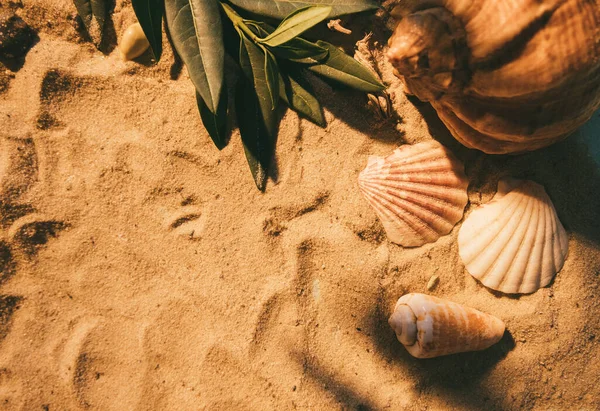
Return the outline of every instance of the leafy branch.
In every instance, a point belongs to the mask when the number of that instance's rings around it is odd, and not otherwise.
[[[176,50],[185,64],[195,88],[199,111],[204,125],[217,148],[222,150],[227,144],[228,95],[224,77],[225,53],[229,54],[238,64],[243,74],[235,86],[235,104],[238,123],[246,157],[256,185],[261,191],[265,189],[270,163],[274,153],[278,121],[277,109],[282,103],[310,121],[322,127],[326,125],[322,107],[315,96],[308,80],[310,74],[368,93],[380,93],[385,87],[371,71],[333,45],[321,40],[312,42],[300,37],[303,33],[326,19],[345,14],[371,10],[378,6],[371,0],[299,0],[292,3],[285,0],[260,1],[254,0],[132,0],[135,13],[148,39],[155,58],[159,60],[162,49],[162,26],[163,12]],[[277,27],[243,17],[242,12],[282,20]],[[93,5],[104,0],[75,0]]]

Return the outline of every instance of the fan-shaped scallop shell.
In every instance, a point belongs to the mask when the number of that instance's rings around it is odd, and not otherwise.
[[[359,186],[363,194],[380,218],[390,240],[401,245],[410,247],[422,245],[429,242],[435,242],[440,236],[448,234],[457,222],[461,220],[468,199],[467,194],[468,181],[464,173],[464,166],[446,148],[436,141],[432,141],[411,145],[405,145],[395,150],[393,154],[385,158],[371,156],[367,166],[359,176]]]
[[[500,180],[498,187],[498,191],[493,200],[469,215],[460,229],[458,239],[460,256],[470,274],[479,280],[487,287],[505,293],[531,293],[549,284],[558,271],[562,268],[568,251],[568,240],[566,232],[559,220],[553,205],[543,187],[533,181],[512,180]]]
[[[416,293],[403,295],[398,301],[393,312],[388,321],[398,339],[413,356],[419,358],[429,358],[462,352],[483,350],[498,342],[504,334],[505,326],[501,320],[493,316],[459,304],[427,295]]]

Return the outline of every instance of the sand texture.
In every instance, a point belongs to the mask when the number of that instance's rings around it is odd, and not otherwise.
[[[19,67],[0,69],[6,85],[0,96],[0,410],[426,410],[600,409],[600,115],[568,139],[544,150],[520,156],[490,156],[463,147],[451,138],[429,105],[407,98],[381,55],[388,30],[379,20],[349,23],[355,32],[345,41],[355,42],[374,27],[378,28],[369,45],[399,116],[383,121],[369,109],[365,95],[332,88],[318,80],[314,82],[329,124],[324,130],[286,111],[281,122],[274,169],[265,194],[255,189],[236,128],[228,146],[219,153],[200,123],[192,84],[166,42],[161,63],[152,66],[147,53],[135,62],[121,62],[115,40],[135,18],[129,1],[117,0],[101,52],[81,36],[74,19],[75,8],[69,0],[23,0],[16,12],[37,31],[39,39]],[[470,182],[466,215],[493,197],[500,177],[530,178],[545,187],[569,236],[569,254],[564,267],[550,286],[531,295],[512,297],[489,291],[468,274],[458,256],[457,235],[461,223],[435,243],[408,249],[389,242],[374,212],[360,194],[356,178],[370,155],[388,155],[398,146],[433,138],[448,146],[464,163]],[[488,350],[426,360],[413,359],[396,339],[386,321],[398,297],[409,292],[424,292],[433,274],[441,280],[430,294],[464,304],[501,318],[509,330],[501,341]],[[337,33],[330,40],[344,39]]]

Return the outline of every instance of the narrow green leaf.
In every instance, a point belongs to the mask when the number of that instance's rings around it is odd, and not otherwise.
[[[206,105],[203,99],[197,91],[196,94],[196,99],[201,118],[204,125],[216,147],[220,150],[224,148],[227,144],[227,113],[228,106],[227,91],[224,86],[216,114],[211,112]]]
[[[384,90],[385,86],[380,81],[372,72],[350,56],[346,54],[333,45],[323,41],[316,41],[318,46],[328,49],[329,55],[327,59],[320,64],[310,65],[308,69],[319,75],[364,92],[373,93]]]
[[[309,41],[299,38],[294,38],[286,43],[276,47],[271,50],[277,57],[293,61],[298,60],[311,59],[312,62],[316,63],[321,62],[328,57],[329,51],[325,48],[319,46]]]
[[[245,155],[251,171],[255,183],[260,192],[265,190],[268,174],[269,167],[273,156],[274,150],[275,140],[268,131],[263,120],[262,111],[257,94],[251,82],[242,78],[236,88],[236,108],[237,120],[244,148]]]
[[[296,37],[285,43],[276,47],[270,48],[270,51],[276,56],[282,59],[303,62],[308,62],[312,64],[318,63],[328,57],[328,50],[302,38]],[[272,33],[274,28],[264,23],[250,20],[245,20],[244,22],[258,37],[265,37]]]
[[[265,56],[265,65],[264,69],[268,87],[271,98],[272,106],[272,110],[276,109],[279,97],[279,80],[278,82],[279,71],[276,60],[272,53],[268,49],[263,49]]]
[[[164,0],[132,0],[132,6],[139,22],[149,42],[156,61],[159,61],[162,53],[162,18],[164,10]]]
[[[273,32],[274,28],[270,26],[265,23],[251,20],[244,20],[243,22],[248,26],[249,26],[254,33],[258,36],[261,37],[265,37],[269,35],[269,34]]]
[[[108,11],[107,0],[74,0],[77,11],[84,24],[87,31],[94,44],[98,47],[102,41],[105,23]]]
[[[373,0],[296,0],[292,1],[288,0],[230,0],[231,3],[243,9],[258,15],[265,16],[277,19],[282,19],[294,11],[300,9],[310,6],[332,6],[332,11],[329,17],[333,18],[341,15],[361,12],[375,9],[379,7],[377,2]]]
[[[314,95],[311,87],[304,77],[300,70],[292,69],[286,73],[280,71],[280,94],[281,98],[289,108],[295,111],[301,116],[322,127],[326,127],[326,121],[324,117],[322,107]]]
[[[265,61],[266,57],[262,50],[242,33],[241,33],[239,62],[243,72],[253,87],[258,98],[258,102],[266,128],[270,136],[276,136],[276,114],[273,108],[273,100],[269,87],[269,83],[265,69],[266,64]]]
[[[288,15],[273,32],[261,41],[263,43],[271,47],[275,47],[285,43],[301,34],[312,27],[326,19],[331,12],[331,7],[317,6],[312,7],[308,7],[297,10]]]
[[[224,70],[224,49],[219,0],[169,0],[164,3],[167,22],[175,48],[185,64],[196,89],[201,96],[211,112],[216,113],[223,84]]]

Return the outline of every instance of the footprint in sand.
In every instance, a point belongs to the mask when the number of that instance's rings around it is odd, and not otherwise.
[[[24,405],[23,388],[19,378],[10,370],[6,368],[0,368],[0,401],[1,409],[5,411],[18,410],[22,410]]]
[[[66,341],[59,359],[58,371],[64,383],[73,390],[79,406],[105,410],[135,409],[140,402],[143,373],[145,366],[143,359],[142,346],[143,325],[129,320],[112,319],[107,321],[99,317],[80,318],[72,327],[70,336]]]
[[[287,364],[288,372],[277,378],[283,389],[291,385],[297,385],[297,391],[309,397],[315,389],[331,401],[327,406],[340,406],[350,409],[364,408],[383,409],[391,404],[410,406],[410,395],[399,398],[397,370],[392,370],[386,360],[379,355],[380,336],[389,334],[380,306],[372,302],[381,300],[383,292],[380,279],[387,270],[388,260],[387,245],[358,239],[355,231],[341,223],[334,223],[324,228],[316,223],[323,220],[323,207],[311,208],[316,213],[283,213],[293,215],[292,219],[281,219],[277,222],[287,228],[279,234],[286,261],[290,262],[286,268],[290,279],[285,289],[266,298],[262,304],[250,350],[253,361]],[[318,233],[310,227],[320,226]],[[265,367],[262,373],[270,373]],[[349,250],[348,243],[355,245]]]
[[[172,213],[166,218],[168,229],[177,235],[192,240],[197,240],[201,239],[205,228],[206,220],[206,213],[201,207],[194,205],[186,205]]]
[[[57,235],[58,231],[65,227],[64,223],[50,217],[37,213],[34,206],[28,202],[27,195],[38,179],[38,155],[33,138],[18,139],[12,138],[0,134],[0,226],[2,230],[0,234],[0,268],[2,268],[2,278],[9,260],[13,258],[16,250],[21,251],[30,256],[34,254],[38,247],[45,244],[49,238]]]
[[[33,185],[37,179],[37,155],[32,138],[17,139],[0,134],[0,224],[5,227],[13,222],[18,218],[32,211],[32,207],[23,201],[23,196]]]
[[[22,384],[20,378],[8,368],[0,367],[0,408],[3,410],[18,410],[23,409]],[[11,296],[0,295],[0,344],[5,339],[11,329],[13,314],[17,310],[22,299],[17,297]]]
[[[225,410],[259,410],[276,409],[270,395],[255,398],[254,393],[271,391],[266,380],[256,375],[247,362],[236,353],[222,347],[229,338],[227,334],[231,332],[214,320],[220,315],[213,311],[210,303],[202,301],[191,302],[187,300],[172,300],[161,304],[158,314],[144,333],[144,348],[147,367],[144,376],[145,395],[139,405],[139,409]]]

